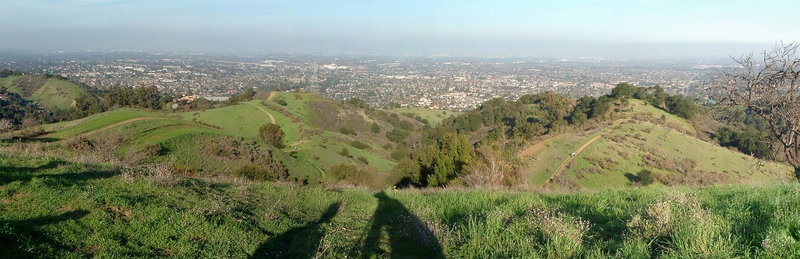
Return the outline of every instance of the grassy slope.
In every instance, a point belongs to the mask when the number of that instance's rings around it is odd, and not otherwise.
[[[135,151],[145,143],[155,143],[160,144],[170,151],[162,160],[190,166],[196,168],[206,168],[213,175],[234,170],[239,165],[206,157],[201,150],[203,144],[210,140],[224,136],[238,137],[246,141],[258,141],[257,133],[260,126],[271,121],[270,117],[256,107],[260,107],[270,113],[286,134],[285,142],[288,146],[282,150],[275,150],[292,175],[299,178],[309,177],[309,182],[316,182],[321,175],[317,168],[326,169],[346,161],[356,164],[361,164],[356,158],[365,157],[368,161],[368,166],[379,172],[386,172],[396,164],[388,158],[389,151],[382,149],[383,140],[368,136],[350,136],[331,131],[322,131],[320,135],[313,132],[314,127],[305,119],[308,111],[307,102],[315,101],[316,96],[308,94],[277,93],[289,103],[285,108],[293,116],[305,120],[294,120],[268,105],[263,105],[260,100],[256,100],[225,107],[203,111],[169,114],[157,113],[126,109],[98,114],[80,120],[47,125],[43,127],[49,132],[46,137],[56,139],[67,139],[80,134],[115,133],[128,138],[130,144],[122,148],[121,152]],[[349,145],[355,139],[368,144],[369,148],[361,150]],[[344,157],[338,154],[344,147],[350,151],[351,157]],[[216,129],[193,122],[193,120],[220,127]]]
[[[320,135],[311,131],[315,128],[309,117],[309,103],[316,101],[319,97],[313,94],[304,94],[277,92],[274,98],[283,98],[288,104],[281,107],[299,120],[294,121],[282,113],[267,105],[261,104],[262,100],[256,100],[232,106],[198,112],[184,113],[180,115],[184,120],[196,119],[203,122],[219,126],[239,136],[250,138],[256,138],[259,126],[271,121],[269,117],[254,106],[257,106],[267,110],[286,133],[285,142],[287,146],[284,151],[289,152],[296,151],[295,156],[305,159],[324,168],[328,168],[346,161],[356,164],[361,163],[354,160],[360,156],[366,157],[369,162],[368,166],[378,171],[388,171],[396,164],[388,158],[388,152],[382,150],[379,144],[383,143],[369,136],[350,136],[331,131],[323,131]],[[348,145],[356,139],[370,145],[369,151],[359,150]],[[353,158],[343,157],[338,154],[346,146]],[[293,147],[297,145],[297,150]]]
[[[13,85],[13,81],[18,79],[22,77],[21,75],[11,75],[13,76],[3,77],[5,78],[0,77],[0,87],[5,87],[11,92],[17,93],[21,93],[21,91],[14,83]]]
[[[690,124],[680,118],[636,100],[630,100],[626,117],[647,117],[659,120],[663,114],[667,121],[655,123],[635,120],[624,122],[583,150],[563,171],[564,175],[588,189],[617,188],[627,186],[630,182],[625,173],[635,174],[643,168],[666,174],[677,173],[647,166],[641,158],[647,154],[654,155],[677,161],[692,159],[697,162],[696,168],[705,172],[723,173],[734,180],[748,182],[766,182],[780,180],[790,171],[788,166],[775,163],[765,163],[762,167],[757,166],[753,158],[692,137],[695,131]],[[535,186],[542,185],[568,156],[589,140],[611,127],[607,124],[595,130],[578,134],[568,134],[547,142],[545,149],[527,160],[530,183]],[[604,169],[590,161],[596,159],[610,159],[616,167]],[[585,173],[592,168],[600,169],[602,173]]]
[[[71,82],[54,78],[49,78],[45,84],[30,96],[24,98],[36,101],[45,106],[56,107],[63,109],[67,109],[72,105],[72,101],[82,93],[85,93],[85,89],[78,85]],[[12,92],[21,93],[21,90],[12,82],[16,79],[31,75],[24,75],[22,76],[10,76],[6,78],[0,78],[0,87],[3,86],[7,87]]]
[[[0,253],[13,257],[78,257],[87,256],[152,257],[168,255],[184,257],[334,257],[461,257],[484,258],[516,257],[525,258],[575,256],[589,258],[618,257],[629,258],[658,257],[709,258],[753,257],[795,257],[800,255],[800,230],[800,188],[797,184],[768,186],[726,186],[697,189],[681,188],[635,188],[594,193],[552,194],[492,191],[437,191],[425,193],[402,191],[375,194],[360,190],[329,191],[319,188],[254,184],[218,183],[184,179],[173,185],[166,185],[145,176],[122,176],[110,166],[81,164],[55,159],[20,156],[1,151],[0,156]]]

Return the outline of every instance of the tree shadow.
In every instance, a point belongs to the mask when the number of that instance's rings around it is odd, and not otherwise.
[[[373,223],[366,237],[364,245],[361,252],[365,255],[372,254],[383,255],[387,255],[391,258],[445,258],[438,240],[431,230],[417,217],[398,201],[389,197],[383,191],[374,195],[378,200],[378,205],[373,215]],[[388,240],[383,240],[383,229],[388,235]],[[389,247],[388,251],[381,245],[388,243]]]
[[[320,242],[325,234],[322,229],[322,225],[330,222],[336,215],[339,211],[341,203],[335,203],[330,205],[320,219],[304,226],[294,228],[277,236],[271,238],[260,245],[250,258],[312,258],[316,257],[319,247]]]
[[[77,183],[95,179],[106,178],[116,175],[118,173],[113,170],[100,170],[94,169],[83,171],[74,171],[66,173],[44,173],[43,171],[49,170],[68,163],[61,160],[52,160],[44,164],[32,167],[20,166],[0,166],[0,185],[4,185],[16,181],[21,181],[26,182],[36,178],[42,178],[54,185],[65,186],[70,186]]]
[[[589,235],[603,240],[606,245],[600,246],[601,250],[608,253],[612,253],[621,248],[624,241],[623,233],[627,230],[626,221],[632,216],[629,211],[621,210],[617,210],[612,207],[599,207],[591,200],[584,200],[574,199],[567,196],[547,196],[542,198],[549,204],[553,206],[561,206],[560,212],[572,217],[577,217],[588,221],[592,224],[588,231]],[[639,197],[632,197],[631,204]]]
[[[8,144],[27,143],[33,143],[37,142],[44,143],[50,143],[62,140],[58,138],[49,137],[37,138],[24,138],[14,137],[12,138],[0,139],[0,143]]]
[[[637,176],[629,172],[628,172],[623,175],[628,179],[628,181],[631,183],[635,183],[640,181],[640,178]]]
[[[58,257],[57,252],[73,251],[73,249],[50,237],[39,229],[46,225],[56,224],[68,220],[77,220],[86,216],[91,212],[79,209],[77,210],[65,212],[59,215],[49,216],[45,216],[22,220],[0,220],[0,254],[10,258]]]

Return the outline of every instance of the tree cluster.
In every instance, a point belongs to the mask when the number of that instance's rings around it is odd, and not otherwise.
[[[116,85],[105,91],[97,94],[102,98],[98,98],[91,94],[81,94],[75,99],[74,104],[69,111],[73,119],[80,118],[93,114],[102,112],[117,107],[134,107],[146,109],[159,110],[164,108],[166,104],[170,102],[173,97],[161,94],[155,86],[141,87],[136,88]]]

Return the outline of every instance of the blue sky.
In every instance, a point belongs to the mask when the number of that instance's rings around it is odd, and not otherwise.
[[[684,1],[645,0],[577,1],[412,1],[390,0],[340,1],[266,0],[140,0],[136,1],[86,0],[0,0],[0,36],[0,49],[21,50],[141,49],[234,52],[297,52],[308,51],[357,52],[361,50],[377,52],[400,49],[415,53],[414,45],[419,45],[419,53],[458,49],[466,54],[471,51],[491,54],[491,49],[511,45],[522,49],[528,42],[536,46],[581,45],[622,46],[636,45],[757,46],[800,40],[800,27],[797,22],[800,1],[718,1],[706,0]]]

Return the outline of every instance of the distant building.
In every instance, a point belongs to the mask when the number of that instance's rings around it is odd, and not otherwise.
[[[231,97],[225,96],[219,96],[215,97],[212,96],[208,97],[202,97],[205,99],[212,101],[225,101],[229,99]]]
[[[181,97],[176,100],[177,101],[184,101],[188,103],[195,101],[195,100],[200,97],[197,95],[188,95]]]

